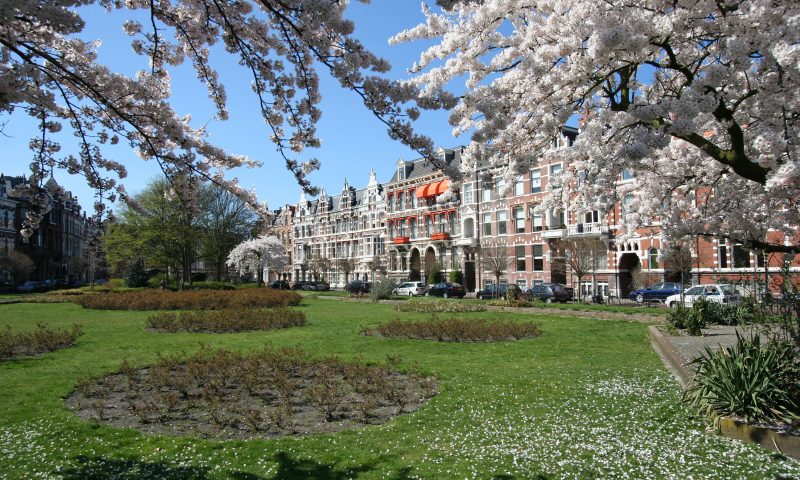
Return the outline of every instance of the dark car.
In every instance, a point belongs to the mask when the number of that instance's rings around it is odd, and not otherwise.
[[[462,298],[466,295],[466,291],[462,285],[455,283],[447,282],[443,282],[434,285],[429,288],[426,295],[431,296],[439,296],[445,298],[453,297]]]
[[[354,294],[363,294],[370,293],[372,284],[370,282],[366,282],[359,280],[354,280],[345,285],[345,291]]]
[[[517,298],[522,293],[520,288],[516,285],[512,284],[500,284],[499,287],[494,284],[490,284],[485,288],[476,292],[476,297],[479,299],[495,299],[499,298],[504,299],[510,294],[512,298]]]
[[[305,285],[310,282],[304,281],[296,281],[291,285],[291,289],[294,290],[302,290],[304,286]]]
[[[327,291],[331,289],[329,283],[321,281],[310,281],[312,282],[307,282],[303,285],[302,290],[313,291]]]
[[[37,281],[28,281],[16,287],[17,292],[27,293],[44,291],[46,288],[43,282]]]
[[[290,289],[291,287],[288,281],[284,280],[275,280],[269,284],[269,287],[273,289]]]
[[[645,288],[635,290],[628,295],[629,299],[634,300],[639,303],[650,301],[657,301],[664,302],[667,297],[680,293],[681,287],[680,283],[672,282],[661,282]]]
[[[542,283],[544,284],[535,285],[524,293],[528,299],[542,301],[546,303],[561,302],[565,303],[572,299],[573,295],[573,289],[562,284],[554,283]]]

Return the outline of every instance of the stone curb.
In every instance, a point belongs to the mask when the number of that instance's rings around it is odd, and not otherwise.
[[[796,459],[800,459],[800,437],[779,432],[773,429],[750,425],[735,419],[722,416],[719,420],[719,432],[726,437],[757,444],[765,448],[773,450]],[[654,348],[662,358],[678,381],[684,388],[695,374],[686,366],[687,360],[672,345],[663,333],[655,326],[650,326],[648,329]]]

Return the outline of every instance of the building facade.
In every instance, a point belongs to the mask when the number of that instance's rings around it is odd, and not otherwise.
[[[293,218],[293,278],[297,280],[321,280],[330,282],[334,286],[342,286],[352,279],[372,279],[376,271],[382,268],[380,264],[385,253],[386,229],[386,193],[383,185],[378,183],[375,172],[371,170],[367,187],[360,189],[353,188],[346,180],[339,195],[328,196],[324,188],[317,199],[308,201],[302,193]]]
[[[49,197],[48,211],[30,238],[26,239],[21,236],[22,221],[26,216],[31,204],[23,198],[15,196],[14,189],[19,185],[25,183],[25,177],[11,177],[0,174],[0,254],[7,259],[10,251],[15,251],[25,254],[34,262],[35,270],[24,279],[12,279],[11,273],[7,268],[0,272],[0,281],[18,283],[27,280],[49,281],[65,285],[76,284],[87,280],[88,270],[87,250],[90,222],[81,208],[76,197],[69,192],[64,192],[52,178],[46,183],[45,188]]]
[[[283,245],[289,258],[289,260],[285,268],[280,271],[267,269],[264,276],[265,282],[271,282],[277,280],[292,281],[294,248],[293,222],[296,206],[292,205],[285,205],[281,208],[273,211],[264,228],[264,234],[277,237]]]

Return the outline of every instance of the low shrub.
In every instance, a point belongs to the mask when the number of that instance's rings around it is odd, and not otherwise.
[[[377,327],[364,328],[361,333],[365,335],[398,338],[433,340],[445,342],[488,342],[514,340],[537,337],[542,334],[537,324],[530,322],[514,322],[505,320],[463,319],[454,318],[443,320],[438,319],[434,313],[430,321],[403,321],[396,319]]]
[[[435,313],[452,313],[475,312],[481,312],[486,311],[486,306],[482,304],[466,302],[429,299],[410,299],[396,305],[396,310],[402,312]]]
[[[706,326],[702,312],[699,308],[688,308],[681,306],[669,311],[667,315],[668,323],[674,328],[682,330],[686,330],[689,335],[697,336],[703,334],[701,329]]]
[[[4,360],[8,359],[25,357],[42,354],[71,346],[83,332],[81,325],[75,324],[70,329],[50,328],[40,322],[35,330],[27,332],[14,333],[8,325],[0,333],[0,359]]]
[[[694,377],[684,392],[684,401],[698,408],[710,418],[715,419],[721,416],[734,416],[749,422],[790,423],[800,420],[800,367],[796,360],[796,353],[792,345],[782,342],[762,343],[759,336],[755,335],[750,339],[737,335],[737,345],[716,351],[707,348],[703,354],[689,364],[695,371]]]
[[[282,307],[299,305],[302,297],[295,292],[275,290],[263,288],[226,291],[222,290],[202,291],[187,290],[175,292],[167,290],[143,290],[124,293],[111,293],[100,295],[85,295],[73,298],[75,302],[85,308],[109,310],[211,310],[250,307]]]
[[[518,299],[513,300],[491,300],[485,303],[490,306],[508,307],[527,308],[540,306],[541,302],[538,302],[530,300]]]
[[[211,333],[220,333],[278,329],[305,325],[306,321],[304,312],[282,308],[268,309],[239,308],[235,309],[196,311],[187,311],[175,313],[162,312],[149,316],[147,326],[152,329],[172,333],[180,331]]]
[[[124,360],[119,372],[100,378],[79,380],[67,403],[79,416],[121,427],[136,427],[147,432],[229,438],[269,437],[320,432],[328,433],[367,424],[381,423],[402,413],[416,409],[436,393],[436,380],[413,373],[403,373],[397,370],[399,358],[387,359],[386,364],[370,365],[346,362],[336,357],[315,358],[296,348],[274,349],[269,347],[260,352],[245,356],[236,352],[203,348],[191,356],[180,354],[161,357],[146,368],[136,367]]]
[[[398,286],[393,281],[387,277],[379,279],[373,283],[370,292],[370,298],[375,302],[392,298],[394,289]]]

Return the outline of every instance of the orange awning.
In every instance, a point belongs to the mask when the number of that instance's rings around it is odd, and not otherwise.
[[[421,186],[416,189],[416,198],[422,198],[439,195],[446,191],[450,183],[448,179],[446,179],[441,181],[435,182]]]

